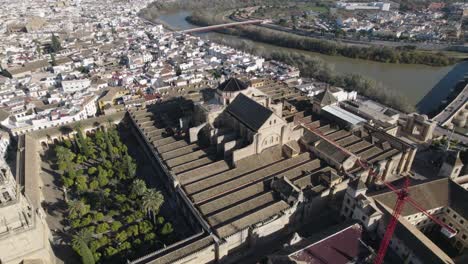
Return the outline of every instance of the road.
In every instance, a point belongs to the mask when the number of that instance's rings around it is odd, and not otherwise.
[[[460,94],[442,111],[432,119],[434,121],[438,123],[438,124],[442,126],[446,125],[451,118],[460,108],[464,106],[467,101],[468,97],[468,85],[466,85]]]

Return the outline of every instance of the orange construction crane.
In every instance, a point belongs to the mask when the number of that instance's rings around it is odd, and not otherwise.
[[[409,179],[410,178],[406,177],[404,187],[400,189],[395,188],[391,183],[385,182],[384,183],[387,187],[397,195],[397,200],[393,209],[392,216],[386,228],[386,231],[383,238],[381,243],[376,257],[374,260],[374,264],[379,264],[383,263],[384,258],[395,229],[398,223],[398,220],[405,204],[407,202],[424,214],[434,222],[440,226],[441,226],[441,232],[450,239],[458,233],[455,230],[444,223],[429,213],[421,206],[410,197],[410,194],[408,189],[409,185]]]
[[[385,186],[386,186],[397,195],[397,200],[393,209],[392,216],[388,224],[376,257],[374,260],[374,264],[381,264],[384,258],[395,229],[404,206],[406,202],[410,203],[414,207],[425,215],[441,227],[441,232],[447,237],[451,238],[457,234],[455,230],[427,212],[424,208],[411,198],[408,188],[409,186],[409,177],[405,177],[404,188],[398,189],[388,182],[382,181]],[[301,123],[301,125],[316,135],[337,147],[339,149],[346,154],[356,156],[356,155],[327,137],[315,128],[310,127],[307,124]],[[363,161],[360,157],[357,157],[357,161],[360,167],[361,167],[365,170],[369,170],[369,175],[373,176],[377,179],[381,178],[364,159]]]

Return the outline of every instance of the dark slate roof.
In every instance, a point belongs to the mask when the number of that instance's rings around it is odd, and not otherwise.
[[[250,129],[257,132],[260,127],[268,120],[273,113],[271,110],[263,106],[241,93],[232,101],[226,109],[226,111]]]
[[[244,90],[248,88],[248,85],[245,83],[236,78],[231,78],[221,83],[218,87],[218,89],[224,92],[235,92]]]
[[[339,148],[331,143],[325,140],[321,140],[316,146],[316,150],[327,156],[332,159],[338,163],[342,163],[351,156],[349,154],[345,153]]]
[[[329,105],[337,102],[337,98],[328,90],[330,89],[326,89],[324,92],[315,96],[316,100],[318,100],[318,103],[319,101],[321,105]]]

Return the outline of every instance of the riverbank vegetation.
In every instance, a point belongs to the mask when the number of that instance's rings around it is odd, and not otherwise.
[[[351,91],[355,90],[360,94],[376,101],[394,108],[400,111],[408,113],[416,111],[415,106],[410,103],[406,98],[393,92],[389,89],[385,89],[382,85],[373,80],[369,79],[357,74],[338,74],[333,70],[331,66],[319,58],[302,54],[298,52],[290,52],[283,50],[273,50],[261,48],[254,46],[251,42],[244,40],[234,41],[231,39],[227,41],[223,39],[214,39],[218,43],[260,56],[270,60],[274,60],[298,67],[301,72],[301,76],[311,78],[337,86],[342,87],[347,90]]]
[[[246,40],[232,41],[224,41],[218,38],[217,42],[229,46],[254,54],[286,63],[298,67],[301,71],[302,76],[309,77],[334,85],[342,87],[348,90],[356,90],[361,94],[382,103],[404,112],[415,112],[415,107],[406,98],[384,87],[375,81],[356,74],[352,74],[342,75],[335,73],[331,67],[321,59],[311,56],[302,54],[298,52],[291,52],[283,50],[270,50],[256,47]],[[246,5],[253,5],[252,2],[246,3],[239,1],[221,0],[217,2],[210,0],[191,1],[185,0],[179,0],[168,3],[153,3],[144,12],[147,19],[155,19],[161,13],[170,11],[187,10],[192,10],[196,7],[200,7],[199,1],[202,8],[209,9],[220,7],[220,3],[224,4],[223,10],[239,8]],[[188,21],[195,23],[201,23],[200,25],[207,25],[224,23],[222,12],[212,12],[218,16],[209,14],[198,22],[194,21]],[[400,57],[402,56],[409,62],[411,58],[411,48],[400,48]],[[389,49],[384,49],[380,54],[381,60],[386,62],[388,55],[391,59],[393,56],[387,54]],[[279,43],[284,43],[284,47],[290,47],[291,44],[274,35],[281,32],[274,31],[273,37],[277,38]],[[242,36],[243,32],[237,32],[232,29],[228,29],[221,32],[235,35]],[[313,39],[309,42],[298,39],[296,45],[312,45]],[[195,12],[189,20],[203,17],[205,13]],[[351,52],[347,55],[358,57],[352,52],[365,52],[355,47],[356,51]],[[442,54],[437,55],[443,60],[452,60]],[[433,53],[426,53],[427,56],[422,56],[427,60],[432,57]],[[328,55],[337,55],[338,50],[335,48]],[[252,30],[251,37],[258,41],[256,34]],[[288,34],[288,38],[296,35]],[[262,0],[256,2],[263,2]],[[186,2],[187,5],[182,4]],[[323,46],[318,45],[319,48]]]
[[[223,30],[223,33],[235,35],[252,40],[271,44],[283,47],[292,48],[315,52],[333,56],[341,56],[387,63],[420,64],[434,66],[446,66],[456,63],[457,59],[448,56],[444,53],[440,52],[425,52],[416,50],[410,47],[384,47],[370,46],[372,47],[343,44],[338,42],[313,38],[256,26],[243,26],[235,29]],[[284,1],[278,0],[257,0],[247,1],[225,0],[175,0],[177,1],[159,2],[153,2],[146,8],[141,11],[140,16],[150,20],[155,20],[161,13],[180,10],[193,11],[192,16],[187,19],[190,23],[201,26],[207,26],[228,22],[219,13],[224,13],[228,10],[233,10],[246,7],[263,5],[276,6],[284,6]],[[290,2],[304,2],[299,0],[293,0]]]
[[[222,33],[234,35],[255,41],[271,44],[278,46],[297,49],[319,53],[332,56],[341,56],[351,58],[369,60],[387,63],[420,64],[435,66],[446,66],[456,63],[455,59],[447,56],[443,53],[428,53],[415,50],[410,47],[397,47],[397,48],[370,46],[372,47],[362,47],[354,45],[348,45],[326,40],[321,40],[280,31],[256,26],[243,26],[234,28],[222,30]],[[191,16],[187,18],[188,22],[200,26],[207,26],[226,23],[226,21],[210,12],[193,12]]]
[[[450,57],[441,52],[426,52],[415,50],[414,48],[404,46],[400,47],[370,46],[372,47],[342,44],[338,42],[313,38],[256,26],[244,26],[220,31],[223,33],[234,35],[252,40],[271,44],[288,48],[292,48],[315,52],[333,56],[341,56],[351,58],[376,61],[387,63],[420,64],[435,66],[444,66],[451,65],[457,62],[456,58]],[[200,26],[208,26],[218,24],[227,23],[222,16],[218,15],[228,10],[233,10],[249,6],[268,5],[272,6],[279,5],[285,5],[279,0],[262,0],[246,1],[224,0],[178,0],[167,2],[154,2],[140,12],[140,16],[150,20],[154,20],[158,18],[161,13],[180,10],[193,11],[191,16],[187,20],[191,23]]]
[[[122,143],[117,129],[99,130],[93,135],[85,137],[78,125],[76,137],[65,141],[55,146],[55,165],[61,175],[61,181],[66,191],[66,198],[68,206],[67,222],[73,235],[72,244],[73,249],[81,256],[83,263],[121,263],[125,260],[141,256],[158,247],[161,248],[172,239],[171,234],[173,230],[171,223],[165,221],[164,217],[159,215],[159,211],[164,201],[164,197],[158,190],[147,187],[144,181],[136,177],[137,167],[135,161],[128,153],[126,145]]]
[[[173,1],[156,1],[150,4],[145,8],[141,10],[140,15],[145,18],[151,20],[155,19],[164,12],[168,12],[180,10],[193,11],[207,9],[216,9],[216,13],[221,10],[227,10],[246,7],[252,6],[263,5],[284,5],[284,0],[251,0],[247,1],[231,0],[177,0]],[[300,2],[300,0],[289,0],[292,1],[296,1]]]

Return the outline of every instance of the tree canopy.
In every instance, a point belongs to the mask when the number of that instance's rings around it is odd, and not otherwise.
[[[61,50],[62,49],[60,40],[59,39],[55,34],[52,34],[51,39],[51,49],[53,53],[55,53]]]
[[[113,127],[106,130],[99,129],[93,135],[87,136],[82,133],[80,124],[74,127],[74,138],[60,143],[54,147],[56,165],[61,176],[62,183],[69,191],[70,199],[68,203],[67,220],[73,234],[72,247],[81,257],[83,263],[107,262],[112,263],[131,256],[137,253],[146,254],[150,246],[161,247],[159,241],[169,242],[173,231],[172,225],[159,215],[160,209],[164,202],[164,197],[162,193],[154,188],[148,188],[145,181],[137,177],[137,165],[134,159],[129,155],[127,147],[122,141],[117,128]]]

